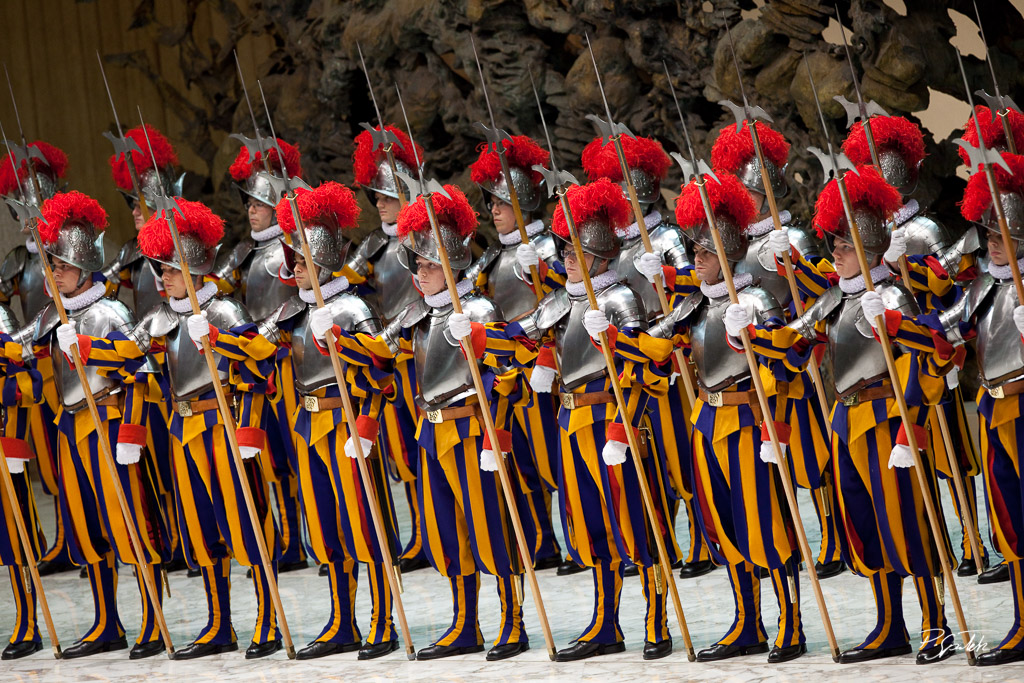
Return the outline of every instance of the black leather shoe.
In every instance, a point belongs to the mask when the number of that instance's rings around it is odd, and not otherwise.
[[[395,639],[376,644],[367,644],[359,649],[358,656],[358,660],[368,660],[378,658],[386,655],[399,649],[400,645],[398,640]]]
[[[79,574],[79,578],[83,579],[87,579],[88,577],[88,571],[87,566],[83,565],[80,569]]]
[[[162,640],[156,640],[143,643],[136,643],[131,649],[129,655],[129,659],[134,660],[147,658],[156,655],[165,651],[165,646]]]
[[[873,648],[853,649],[842,652],[839,657],[839,663],[847,664],[858,663],[879,659],[904,655],[912,653],[912,647],[908,642],[907,644],[890,648]]]
[[[978,574],[979,570],[976,562],[972,559],[962,559],[957,569],[957,576],[964,577],[974,576]],[[987,569],[987,564],[981,568],[983,572],[986,567]]]
[[[683,565],[680,570],[679,574],[680,578],[695,578],[707,574],[716,569],[716,565],[710,559],[706,560],[691,562]]]
[[[166,573],[171,573],[180,571],[184,571],[188,569],[187,562],[182,558],[178,558],[166,563],[162,564],[162,567]]]
[[[187,578],[194,578],[201,577],[202,573],[201,569],[196,568],[196,569],[189,568],[187,571]]]
[[[573,645],[557,652],[556,661],[563,662],[576,661],[601,655],[619,653],[625,651],[625,642],[620,642],[609,644],[603,644],[591,642],[579,641]]]
[[[946,648],[940,641],[940,644],[924,649],[918,651],[916,658],[916,663],[920,665],[931,664],[942,661],[949,658],[955,653],[957,648],[952,646]]]
[[[80,641],[69,647],[63,651],[62,658],[69,659],[80,658],[90,656],[94,654],[115,651],[128,648],[126,637],[123,636],[118,639],[110,641]]]
[[[477,653],[484,651],[484,644],[465,646],[461,647],[457,646],[431,645],[418,651],[417,656],[417,660],[427,660],[438,659],[452,656]]]
[[[252,642],[246,650],[245,655],[245,659],[255,659],[265,657],[274,654],[282,648],[282,640],[279,638],[259,644]]]
[[[1005,582],[1009,582],[1009,570],[1007,564],[1001,564],[983,572],[979,575],[977,580],[979,584],[992,584]]]
[[[342,643],[319,641],[315,641],[296,652],[296,659],[305,660],[309,660],[342,653],[352,652],[360,649],[362,645],[361,641],[355,641],[347,643]]]
[[[622,573],[623,577],[635,577],[639,576],[640,572],[639,568],[636,564],[631,564],[623,567]]]
[[[530,648],[528,641],[524,640],[514,643],[509,643],[492,647],[487,653],[486,657],[487,661],[497,661],[513,657],[529,650]]]
[[[1024,660],[1024,650],[1014,649],[993,649],[977,656],[977,665],[982,666],[989,666],[1005,664]]]
[[[770,578],[771,574],[771,570],[765,567],[754,567],[758,572],[759,578],[762,579]]]
[[[246,578],[250,580],[253,576],[253,571],[252,567],[248,567],[246,571]]]
[[[68,571],[75,569],[75,565],[64,559],[57,559],[53,560],[42,560],[37,563],[37,570],[40,576],[47,576]]]
[[[683,566],[684,562],[682,558],[679,558],[681,559],[677,559],[671,566],[671,569],[676,570],[680,570]]]
[[[535,562],[534,568],[538,571],[550,569],[559,567],[562,563],[561,557],[557,555],[553,555]]]
[[[801,643],[793,646],[783,647],[773,646],[767,660],[771,664],[781,663],[793,660],[799,657],[807,652],[806,644]]]
[[[279,564],[278,569],[279,574],[305,569],[309,566],[307,560],[301,560],[299,561]]]
[[[825,563],[815,562],[815,571],[818,579],[822,580],[824,579],[831,578],[840,574],[845,570],[845,563],[841,560],[836,560],[836,561]]]
[[[17,643],[11,643],[6,646],[0,655],[0,659],[5,660],[12,660],[22,658],[42,650],[42,643],[39,641],[24,641]]]
[[[671,638],[655,642],[646,641],[643,648],[643,660],[653,660],[665,657],[672,653],[673,647]]]
[[[196,643],[194,642],[183,648],[175,651],[174,656],[174,660],[189,660],[238,650],[238,646],[237,642],[232,642],[220,644],[210,643]]]
[[[324,577],[328,577],[330,572],[329,571],[329,565],[325,563],[320,565],[319,564],[318,576]]]
[[[581,566],[570,559],[567,559],[560,564],[559,565],[555,575],[561,576],[565,576],[579,573],[585,571],[586,567]]]
[[[421,557],[409,558],[401,558],[399,565],[400,570],[403,574],[430,567],[429,561],[425,557],[419,556]]]
[[[708,648],[701,650],[697,653],[697,661],[704,662],[717,661],[735,657],[756,654],[766,653],[769,649],[767,642],[744,646],[736,645],[716,644]]]

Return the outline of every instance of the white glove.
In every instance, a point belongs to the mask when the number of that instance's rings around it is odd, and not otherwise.
[[[530,384],[532,389],[538,393],[550,393],[556,376],[555,370],[547,366],[535,365],[532,373],[530,377]]]
[[[959,385],[959,371],[955,366],[952,370],[945,375],[945,379],[947,387],[952,391],[956,389]]]
[[[909,446],[901,444],[896,444],[892,449],[888,464],[890,469],[895,467],[900,468],[908,468],[914,466],[914,461],[912,452]]]
[[[253,458],[259,454],[261,449],[256,447],[250,446],[245,446],[239,445],[240,456],[243,460],[247,460]]]
[[[78,343],[77,326],[75,321],[69,321],[68,323],[59,325],[56,330],[56,335],[59,347],[62,353],[71,359],[72,355],[72,346]]]
[[[589,335],[595,340],[599,338],[601,333],[606,332],[610,325],[609,321],[603,311],[593,309],[589,309],[584,313],[583,320],[583,324]]]
[[[614,466],[623,464],[626,460],[626,455],[629,444],[614,440],[606,441],[602,451],[602,459],[607,466]]]
[[[886,308],[878,292],[868,291],[861,296],[861,306],[863,314],[873,327],[875,327],[877,317],[884,315]]]
[[[1016,327],[1021,334],[1024,335],[1024,306],[1017,305],[1013,312],[1013,320]]]
[[[655,252],[646,252],[641,255],[636,263],[637,270],[642,274],[653,284],[657,275],[663,275],[662,264],[662,256],[661,252],[653,251]]]
[[[731,337],[739,337],[741,331],[746,329],[751,323],[751,317],[745,307],[740,304],[730,304],[725,311],[724,321],[727,333]]]
[[[204,311],[200,314],[193,314],[188,317],[187,324],[188,334],[197,347],[201,347],[201,341],[204,336],[208,336],[210,332],[210,325],[207,318],[207,312]]]
[[[11,474],[19,474],[24,472],[25,468],[26,460],[21,458],[6,458],[8,469]]]
[[[532,244],[524,243],[517,246],[516,257],[517,261],[524,273],[529,272],[531,268],[539,266],[539,257],[535,248]]]
[[[310,313],[309,322],[311,332],[316,339],[325,340],[327,331],[332,330],[334,323],[334,315],[327,306],[318,308]]]
[[[789,237],[789,229],[785,227],[771,231],[768,238],[769,245],[775,255],[780,258],[790,254],[791,250],[791,243]]]
[[[905,228],[900,227],[893,230],[891,234],[890,245],[883,256],[883,260],[888,263],[896,263],[906,252],[908,239]]]
[[[346,442],[344,448],[345,453],[349,458],[356,459],[358,456],[355,446],[355,442],[351,436]],[[373,446],[374,442],[368,439],[359,436],[359,439],[364,457],[369,457]]]
[[[461,313],[453,313],[449,315],[447,323],[449,331],[454,339],[460,340],[468,336],[472,333],[472,322],[468,315]]]
[[[764,462],[770,464],[778,464],[774,447],[771,441],[762,441],[760,448],[760,459]],[[784,454],[788,444],[781,443],[780,442],[780,446]]]
[[[143,445],[124,442],[118,442],[116,445],[116,462],[121,465],[132,465],[138,463],[141,458]]]
[[[480,470],[487,472],[494,472],[498,469],[494,451],[490,449],[483,449],[480,453]]]

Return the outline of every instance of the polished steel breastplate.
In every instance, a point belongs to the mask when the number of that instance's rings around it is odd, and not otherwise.
[[[385,321],[389,321],[399,314],[413,301],[419,297],[412,281],[412,274],[399,262],[398,255],[403,247],[397,238],[389,238],[386,245],[373,262],[373,285],[375,292],[370,301],[383,317]]]
[[[245,283],[245,294],[243,303],[253,319],[261,320],[269,316],[285,301],[295,293],[295,289],[281,281],[278,276],[280,267],[284,264],[284,247],[279,240],[273,239],[257,243],[250,258],[248,270],[242,275]]]

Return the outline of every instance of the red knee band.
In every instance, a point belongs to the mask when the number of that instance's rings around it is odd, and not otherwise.
[[[509,453],[512,447],[511,440],[511,435],[510,431],[501,429],[496,429],[500,448],[503,453]],[[489,435],[485,429],[483,440],[482,450],[493,450],[490,440]]]
[[[775,430],[780,444],[788,445],[791,437],[791,426],[786,423],[778,421],[774,421]],[[761,440],[768,443],[771,439],[767,427],[767,421],[763,421],[761,425]]]
[[[240,447],[249,447],[263,450],[266,446],[266,434],[264,430],[254,427],[241,427],[236,430],[236,439]]]
[[[142,425],[126,423],[122,423],[119,428],[118,435],[118,442],[132,444],[140,446],[145,446],[147,441],[147,429]]]

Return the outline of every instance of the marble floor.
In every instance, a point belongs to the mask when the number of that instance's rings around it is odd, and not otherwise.
[[[808,654],[791,663],[769,667],[764,654],[734,659],[714,666],[688,662],[675,619],[670,622],[677,650],[668,658],[648,664],[641,659],[643,640],[643,604],[639,578],[626,578],[621,606],[621,625],[626,636],[627,652],[568,665],[549,662],[532,599],[524,607],[533,650],[505,662],[487,663],[482,653],[432,662],[407,661],[402,651],[373,662],[358,662],[354,652],[311,662],[289,661],[283,652],[264,660],[246,661],[240,651],[190,662],[173,662],[162,656],[131,663],[125,651],[78,660],[56,661],[48,648],[29,658],[0,664],[0,681],[119,681],[145,678],[148,683],[217,680],[275,681],[288,680],[475,680],[506,681],[529,680],[715,680],[719,681],[808,680],[900,681],[905,680],[1024,681],[1024,665],[985,669],[968,667],[963,653],[931,667],[916,666],[912,655],[867,665],[843,666],[833,663],[810,585],[803,573],[802,598]],[[712,644],[730,626],[734,611],[725,571],[720,569],[700,578],[677,581],[695,649]],[[592,584],[589,573],[560,578],[551,569],[538,575],[557,648],[566,646],[588,622],[591,614]],[[426,646],[448,627],[451,606],[447,585],[435,571],[427,569],[404,576],[404,603],[416,648]],[[840,649],[856,646],[872,626],[874,618],[869,582],[846,573],[821,583]],[[293,639],[299,648],[317,636],[328,615],[327,585],[313,567],[281,576],[282,597]],[[972,579],[958,579],[957,584],[971,632],[990,645],[999,642],[1011,624],[1012,612],[1008,583],[982,587]],[[92,622],[92,606],[87,582],[73,572],[43,579],[61,643],[69,646]],[[201,579],[171,574],[172,597],[164,605],[172,639],[178,648],[188,643],[205,623],[206,611]],[[234,565],[232,575],[233,620],[242,650],[251,638],[256,597],[242,567]],[[124,567],[119,585],[120,615],[131,640],[138,631],[140,608],[134,581]],[[485,637],[495,637],[497,626],[497,598],[493,582],[484,579],[481,592],[481,624]],[[768,581],[763,582],[763,619],[771,638],[779,612]],[[906,619],[916,643],[920,614],[914,592],[908,581],[904,599]],[[818,533],[809,496],[801,491],[800,506],[812,548],[817,548]],[[0,590],[0,632],[9,632],[14,609],[5,581]],[[358,617],[365,627],[369,617],[369,595],[363,582],[357,595]],[[48,499],[39,492],[45,528],[52,528],[53,518]],[[947,519],[955,521],[947,489],[942,490]],[[955,547],[959,548],[960,529],[950,527]],[[955,625],[952,608],[947,598],[947,617]],[[684,523],[678,531],[682,543],[687,535]],[[404,496],[396,489],[396,500],[404,506]],[[987,524],[982,520],[983,538],[988,539]]]

